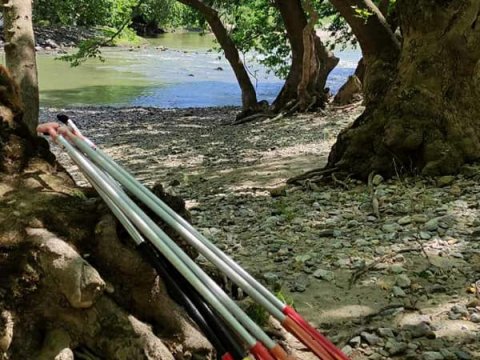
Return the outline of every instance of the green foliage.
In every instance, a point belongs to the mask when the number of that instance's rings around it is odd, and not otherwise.
[[[106,26],[116,28],[121,27],[125,20],[138,16],[148,22],[156,23],[160,27],[176,27],[192,25],[198,27],[199,21],[201,17],[193,10],[179,3],[175,0],[56,0],[38,0],[34,2],[34,20],[36,24],[47,25],[68,25],[91,26]]]
[[[92,58],[96,58],[103,62],[105,59],[101,55],[101,49],[100,49],[103,44],[103,40],[98,38],[94,38],[85,40],[80,43],[76,52],[72,54],[68,54],[60,56],[57,59],[69,62],[72,67],[76,67],[78,66],[87,60]]]
[[[282,293],[284,292],[281,291],[279,291],[275,294],[278,299],[284,303],[292,307],[294,307],[294,302],[293,298],[290,297]]]
[[[245,310],[245,313],[257,324],[262,327],[266,325],[268,321],[270,315],[269,314],[262,306],[252,301],[248,305]]]
[[[279,199],[273,203],[273,205],[279,214],[288,222],[292,221],[296,217],[296,213],[295,209],[291,207],[288,201],[282,198]]]
[[[117,36],[116,34],[118,30],[115,28],[110,27],[106,27],[102,29],[105,38],[111,38],[111,45],[118,46],[126,46],[139,45],[144,44],[145,40],[137,35],[134,30],[130,29],[131,28],[125,27]]]
[[[58,24],[61,25],[71,25],[88,26],[103,25],[116,27],[120,25],[125,16],[130,14],[131,9],[138,2],[135,0],[38,0],[34,2],[34,20],[36,23],[41,22],[47,22],[52,25]]]

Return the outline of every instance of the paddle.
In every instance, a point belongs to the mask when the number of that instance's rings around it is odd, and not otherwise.
[[[288,357],[283,349],[269,338],[258,325],[253,322],[223,291],[218,285],[203,272],[155,223],[122,191],[118,191],[110,178],[104,174],[94,165],[74,148],[63,136],[59,135],[56,140],[68,153],[77,164],[107,195],[122,211],[128,218],[152,243],[184,277],[221,316],[249,347],[250,351],[258,358],[267,359],[272,359],[261,343],[256,341],[255,338],[261,341],[277,359],[287,359]],[[67,132],[68,137],[72,140],[77,137]],[[251,336],[250,331],[255,337]]]
[[[84,137],[73,122],[65,115],[58,115],[57,118],[71,127],[78,136],[72,139],[76,146],[86,154],[96,163],[151,209],[203,255],[214,264],[234,282],[256,301],[260,304],[285,327],[320,358],[327,360],[348,360],[348,358],[325,337],[310,325],[294,309],[283,303],[239,265],[209,241],[190,224],[175,212],[124,169],[116,163],[90,141]]]

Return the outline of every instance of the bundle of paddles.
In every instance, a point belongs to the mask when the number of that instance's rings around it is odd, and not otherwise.
[[[291,307],[281,301],[233,260],[208,240],[191,225],[101,150],[91,141],[83,136],[73,121],[65,115],[57,115],[58,120],[65,125],[50,127],[40,126],[41,132],[46,129],[55,142],[65,150],[94,187],[129,234],[138,249],[157,271],[164,281],[171,297],[182,306],[215,348],[219,359],[228,360],[240,360],[252,356],[259,360],[276,360],[292,359],[281,346],[273,340],[218,285],[127,195],[127,191],[148,207],[201,254],[212,263],[255,301],[263,307],[289,331],[322,360],[344,360],[349,359],[325,337],[306,321]]]

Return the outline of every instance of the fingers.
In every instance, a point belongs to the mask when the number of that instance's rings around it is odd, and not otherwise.
[[[58,123],[53,122],[49,122],[49,123],[40,124],[37,128],[37,133],[50,136],[54,141],[58,135],[62,135],[66,138],[73,136],[73,135],[70,130],[66,127]]]
[[[55,139],[57,135],[57,131],[60,126],[60,124],[52,122],[47,123],[41,124],[37,127],[37,133],[38,133],[51,136],[53,140],[54,139]]]

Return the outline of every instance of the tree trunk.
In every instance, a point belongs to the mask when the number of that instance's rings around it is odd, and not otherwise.
[[[364,100],[367,105],[373,101],[379,101],[385,93],[394,77],[395,72],[400,50],[400,45],[392,31],[384,16],[371,0],[329,0],[332,4],[347,21],[360,44],[362,51],[365,70],[363,81]],[[366,19],[358,15],[356,9],[367,11],[371,15]]]
[[[378,103],[369,103],[365,112],[351,127],[340,134],[330,154],[327,167],[341,169],[365,179],[372,171],[388,176],[404,172],[437,175],[457,172],[463,164],[480,158],[480,110],[478,103],[480,92],[480,0],[457,0],[446,2],[434,2],[427,0],[399,0],[397,6],[403,38],[402,50],[394,80],[386,90],[385,96]]]
[[[280,110],[293,100],[298,103],[300,110],[306,110],[311,104],[318,106],[323,107],[326,99],[324,90],[327,77],[330,72],[338,63],[339,59],[326,49],[321,41],[315,33],[314,28],[317,18],[312,8],[310,9],[311,19],[308,21],[300,0],[288,1],[280,0],[276,0],[275,3],[280,12],[285,25],[288,39],[291,47],[292,57],[290,70],[284,85],[273,104],[276,111]]]
[[[34,34],[32,24],[32,0],[3,0],[5,48],[6,64],[14,78],[20,86],[21,96],[24,106],[23,120],[32,135],[35,135],[35,129],[38,123],[39,109],[39,96]]]
[[[256,95],[256,91],[253,85],[246,69],[241,59],[235,44],[230,37],[227,30],[219,18],[217,11],[200,0],[178,0],[182,3],[197,10],[204,16],[216,38],[223,50],[235,74],[242,93],[242,107],[245,112],[253,112],[257,111],[258,104]]]

